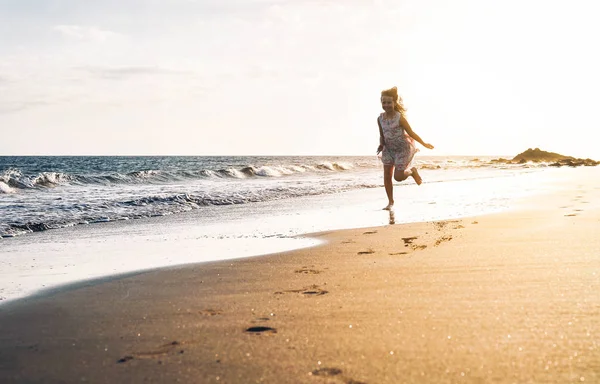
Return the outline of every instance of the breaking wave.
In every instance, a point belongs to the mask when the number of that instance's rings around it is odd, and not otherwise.
[[[12,193],[17,189],[53,188],[62,185],[79,185],[98,184],[102,185],[117,184],[161,184],[186,180],[216,179],[223,178],[244,179],[258,177],[282,177],[310,172],[338,172],[350,170],[354,168],[353,164],[342,162],[322,162],[314,165],[309,164],[272,166],[257,166],[251,165],[240,167],[229,167],[217,169],[185,170],[166,171],[149,169],[123,173],[93,174],[72,174],[60,172],[43,172],[33,175],[25,175],[18,169],[9,169],[0,174],[0,193]]]
[[[169,215],[209,206],[235,205],[284,199],[288,198],[319,195],[341,192],[358,189],[380,187],[376,184],[354,183],[332,185],[322,185],[317,188],[313,185],[263,188],[259,190],[251,189],[240,191],[197,193],[192,194],[184,193],[146,196],[123,200],[109,201],[94,204],[89,203],[66,205],[55,207],[55,214],[50,217],[38,215],[39,220],[16,220],[5,223],[0,223],[0,237],[12,237],[22,233],[43,231],[83,224],[135,219]]]

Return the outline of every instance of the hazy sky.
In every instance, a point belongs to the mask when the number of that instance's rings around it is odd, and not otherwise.
[[[408,110],[407,118],[417,133],[437,147],[434,151],[423,150],[423,154],[513,155],[531,146],[571,155],[600,158],[599,143],[600,66],[598,0],[372,0],[0,0],[0,154],[167,154],[212,155],[374,154],[378,143],[377,115],[381,112],[379,91],[397,85]]]

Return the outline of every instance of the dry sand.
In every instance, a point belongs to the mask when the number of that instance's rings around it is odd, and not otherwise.
[[[287,253],[155,271],[33,298],[0,307],[0,382],[52,383],[56,382],[129,383],[150,382],[227,383],[600,383],[600,188],[591,180],[581,180],[571,190],[531,201],[529,208],[507,213],[457,220],[341,231],[317,234],[328,242],[317,247]]]

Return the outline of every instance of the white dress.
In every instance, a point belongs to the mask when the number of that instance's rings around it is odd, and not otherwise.
[[[407,134],[400,124],[401,113],[397,112],[393,119],[384,119],[385,115],[383,112],[379,117],[379,122],[383,131],[384,141],[384,147],[382,153],[382,163],[386,165],[393,165],[398,169],[405,170],[411,167],[411,164],[415,154],[418,150],[415,145],[414,139]]]

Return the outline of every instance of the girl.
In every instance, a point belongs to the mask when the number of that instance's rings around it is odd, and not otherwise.
[[[424,142],[411,128],[404,116],[405,110],[401,98],[399,98],[396,87],[392,88],[381,92],[381,99],[382,107],[385,112],[380,115],[377,120],[379,126],[380,138],[380,144],[377,150],[377,154],[382,153],[382,161],[384,168],[384,183],[385,189],[388,199],[388,204],[383,210],[392,210],[394,203],[393,194],[392,173],[396,181],[402,181],[411,176],[419,186],[423,182],[415,166],[410,168],[414,155],[418,150],[415,146],[414,141],[418,142],[426,148],[433,149],[433,145]]]

